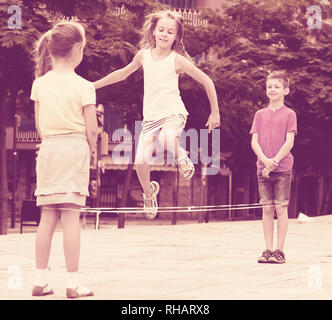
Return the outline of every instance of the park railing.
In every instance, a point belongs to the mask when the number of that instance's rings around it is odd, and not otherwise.
[[[199,11],[189,8],[185,8],[171,7],[171,11],[175,12],[182,17],[183,20],[185,25],[189,25],[195,27],[207,27],[208,25],[208,20],[206,19],[201,18],[200,15]],[[121,7],[119,6],[112,10],[113,15],[115,16],[119,16],[126,15],[128,11],[123,4]]]
[[[200,13],[198,11],[191,9],[184,9],[178,8],[180,9],[174,8],[173,7],[172,11],[176,11],[182,18],[184,22],[185,25],[189,25],[195,27],[207,27],[208,25],[208,20],[200,17]]]
[[[40,142],[41,140],[36,130],[17,130],[16,137],[16,141],[19,142]]]

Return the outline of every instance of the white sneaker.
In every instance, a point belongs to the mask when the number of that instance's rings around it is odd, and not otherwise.
[[[159,192],[160,188],[159,183],[155,181],[150,182],[150,183],[152,191],[152,194],[149,196],[143,193],[144,205],[144,211],[146,218],[151,220],[155,218],[158,212],[158,207],[157,196]],[[151,206],[147,206],[146,203],[146,201],[151,201]]]

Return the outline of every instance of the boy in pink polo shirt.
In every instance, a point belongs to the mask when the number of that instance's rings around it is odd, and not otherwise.
[[[276,71],[269,74],[266,83],[266,92],[269,99],[269,106],[256,112],[255,117],[250,132],[252,135],[251,147],[257,156],[257,172],[260,201],[263,206],[263,215],[262,220],[266,249],[258,260],[259,263],[285,263],[286,259],[283,250],[288,224],[288,207],[290,194],[292,174],[292,170],[294,159],[290,152],[294,144],[294,137],[297,132],[297,124],[296,113],[292,110],[284,105],[284,98],[289,92],[289,79],[286,73],[280,71]],[[275,209],[278,217],[277,242],[276,250],[273,249],[274,215]]]

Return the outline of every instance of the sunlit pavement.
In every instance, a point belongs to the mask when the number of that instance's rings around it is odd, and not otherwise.
[[[127,223],[124,229],[118,229],[116,219],[111,223],[101,224],[99,230],[95,230],[93,220],[88,223],[86,228],[82,228],[80,270],[81,283],[95,291],[95,296],[81,299],[124,300],[176,300],[183,299],[187,300],[208,299],[216,300],[231,299],[332,299],[332,215],[315,218],[311,223],[299,223],[296,219],[290,220],[285,250],[287,262],[283,265],[257,264],[257,257],[265,250],[261,221],[226,221],[203,223],[195,221],[174,225],[167,223],[153,223],[144,221]],[[62,243],[62,234],[60,226],[54,234],[50,263],[50,274],[54,295],[38,298],[30,296],[34,277],[34,252],[35,228],[24,227],[23,235],[14,231],[0,237],[0,299],[65,299],[65,267]]]

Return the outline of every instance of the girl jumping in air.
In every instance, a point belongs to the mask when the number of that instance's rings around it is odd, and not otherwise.
[[[52,239],[60,212],[63,231],[63,242],[67,273],[66,294],[68,298],[75,298],[94,295],[91,290],[79,284],[78,275],[80,248],[80,208],[85,206],[85,201],[88,194],[90,159],[96,147],[97,139],[97,122],[95,106],[96,101],[95,90],[92,83],[77,75],[74,70],[82,62],[85,43],[85,31],[81,24],[71,22],[58,24],[42,36],[37,44],[35,55],[36,63],[35,80],[32,87],[31,98],[35,103],[35,118],[36,128],[42,140],[38,154],[36,167],[37,177],[37,187],[35,193],[37,197],[37,206],[42,206],[41,213],[41,219],[37,230],[35,251],[36,255],[36,278],[32,292],[32,296],[41,296],[54,293],[48,281],[48,265]]]
[[[186,52],[183,43],[183,21],[179,16],[170,11],[163,11],[147,15],[143,28],[143,34],[139,50],[131,62],[126,67],[117,70],[94,83],[96,89],[124,80],[130,75],[143,66],[144,78],[143,125],[139,140],[135,161],[139,180],[143,189],[144,209],[147,218],[154,219],[158,211],[157,196],[159,189],[159,184],[155,181],[150,182],[150,161],[154,147],[153,139],[157,136],[159,142],[162,147],[172,153],[177,164],[181,175],[188,180],[194,175],[194,167],[186,152],[179,144],[179,136],[185,126],[188,113],[180,96],[178,81],[179,73],[186,73],[204,86],[210,103],[211,113],[206,124],[208,126],[209,132],[220,125],[220,119],[217,95],[213,81],[203,72],[192,63],[190,58]]]

